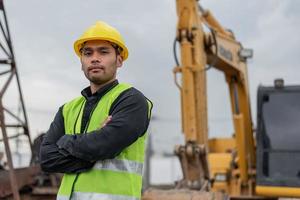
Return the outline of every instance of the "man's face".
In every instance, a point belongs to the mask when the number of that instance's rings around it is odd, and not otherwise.
[[[82,69],[87,79],[92,83],[97,85],[101,85],[115,79],[116,77],[117,68],[122,66],[122,57],[119,55],[117,55],[115,50],[109,42],[98,40],[93,41],[89,41],[85,43],[81,51],[81,57]]]

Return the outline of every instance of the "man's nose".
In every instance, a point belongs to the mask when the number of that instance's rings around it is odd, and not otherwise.
[[[93,53],[91,61],[92,63],[99,62],[100,63],[102,61],[101,56],[96,53]]]

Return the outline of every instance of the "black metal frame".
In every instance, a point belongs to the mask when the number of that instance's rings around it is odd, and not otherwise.
[[[20,196],[17,185],[17,179],[15,170],[13,165],[11,152],[9,144],[9,139],[13,139],[22,135],[26,135],[28,138],[32,153],[32,144],[29,132],[29,128],[25,106],[22,91],[19,77],[16,65],[13,48],[10,35],[7,19],[3,2],[3,0],[0,0],[0,14],[3,18],[0,18],[0,34],[5,41],[0,41],[0,51],[2,51],[7,58],[0,58],[0,76],[9,76],[0,90],[0,122],[2,137],[0,140],[0,142],[4,142],[6,156],[9,169],[10,184],[13,194],[14,200],[19,200]],[[17,86],[21,107],[21,111],[22,118],[15,114],[5,106],[5,103],[3,102],[3,98],[13,80],[16,80]],[[23,131],[19,134],[9,137],[7,133],[7,129],[20,129],[21,127]],[[16,121],[11,124],[6,124],[5,119],[6,114]],[[10,69],[8,71],[7,69],[3,70],[2,65],[8,65]]]

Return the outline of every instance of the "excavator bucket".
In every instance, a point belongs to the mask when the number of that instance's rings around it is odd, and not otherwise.
[[[222,200],[229,199],[227,198],[229,197],[222,193],[208,192],[202,192],[193,190],[181,189],[164,190],[156,189],[148,189],[143,195],[142,200]]]

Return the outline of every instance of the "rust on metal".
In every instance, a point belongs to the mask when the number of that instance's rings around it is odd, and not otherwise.
[[[17,190],[17,191],[21,189],[25,186],[34,184],[36,182],[35,178],[40,172],[40,167],[38,166],[31,166],[29,167],[23,168],[19,168],[14,170],[16,177],[16,181],[14,184],[14,188],[18,189]],[[11,193],[12,187],[10,183],[10,181],[9,172],[6,170],[1,170],[0,173],[0,198],[2,198],[10,195]]]
[[[8,184],[11,188],[10,189],[12,192],[15,199],[15,200],[19,200],[20,198],[17,186],[17,181],[15,171],[13,165],[11,153],[7,136],[6,130],[4,126],[3,125],[5,121],[4,116],[4,110],[2,104],[2,99],[0,99],[0,119],[1,129],[3,137],[7,160],[9,168],[9,180],[10,180]],[[1,182],[5,179],[1,178]],[[7,186],[5,183],[4,187]]]

